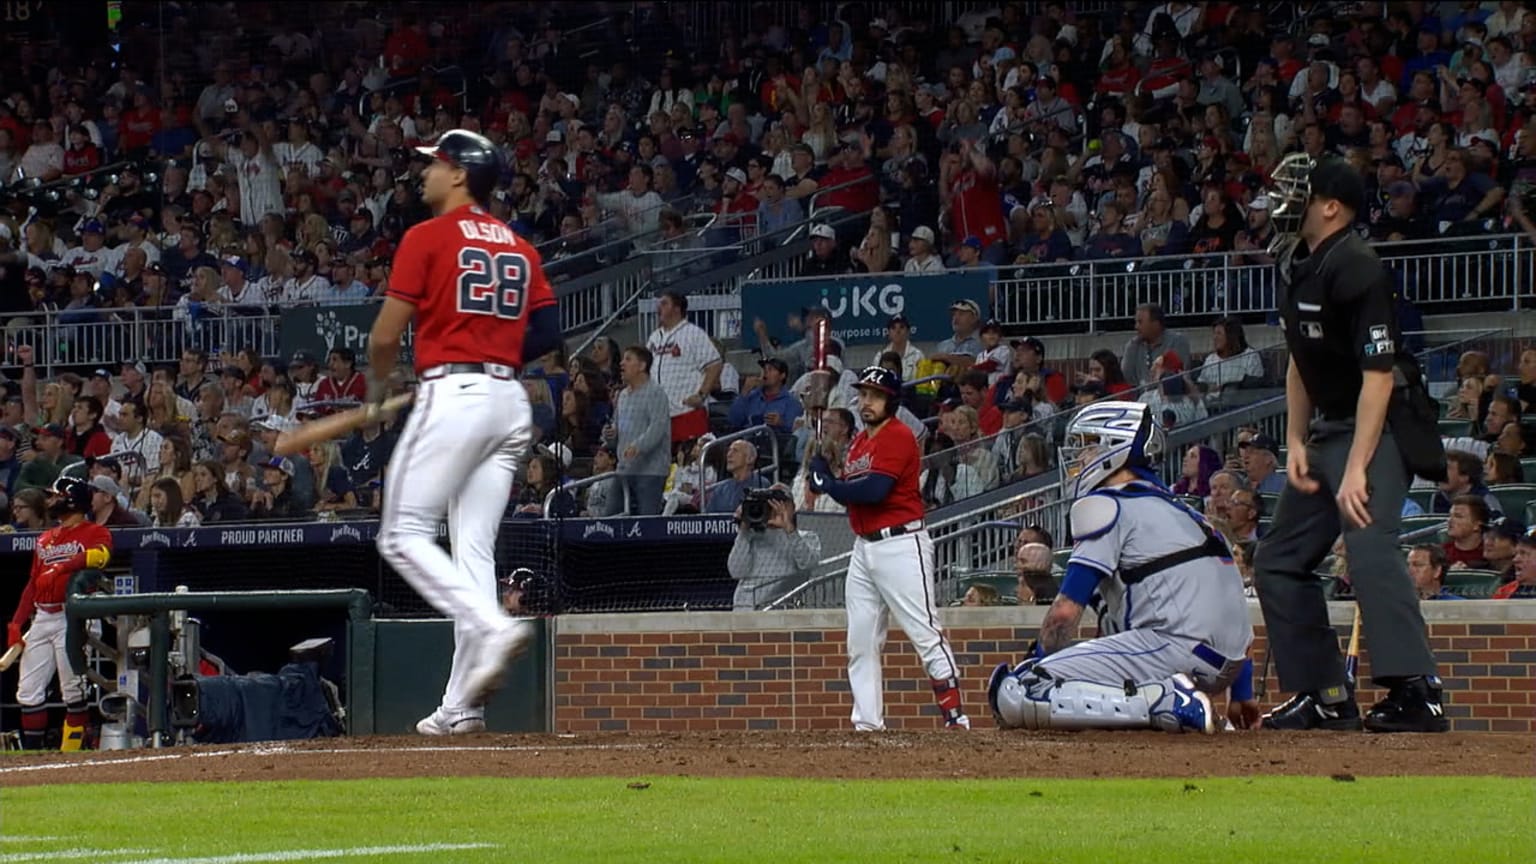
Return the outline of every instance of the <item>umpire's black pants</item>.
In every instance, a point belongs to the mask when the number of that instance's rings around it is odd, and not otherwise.
[[[1314,574],[1342,529],[1351,579],[1362,615],[1362,635],[1371,652],[1372,680],[1435,674],[1435,665],[1417,595],[1399,547],[1401,512],[1409,481],[1393,436],[1385,430],[1367,471],[1371,525],[1362,529],[1347,523],[1334,500],[1343,475],[1353,437],[1353,421],[1318,421],[1313,424],[1307,447],[1309,469],[1321,488],[1310,496],[1287,484],[1280,496],[1269,533],[1259,542],[1254,561],[1255,585],[1266,626],[1270,655],[1274,659],[1281,687],[1288,692],[1314,692],[1344,685],[1345,671],[1337,633],[1330,624],[1323,582]]]

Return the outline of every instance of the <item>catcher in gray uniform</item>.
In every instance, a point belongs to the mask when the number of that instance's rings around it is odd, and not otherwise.
[[[1248,729],[1258,723],[1258,704],[1252,699],[1251,664],[1246,655],[1253,636],[1241,577],[1233,563],[1227,543],[1200,514],[1176,501],[1150,468],[1162,451],[1162,434],[1143,403],[1103,402],[1083,409],[1069,425],[1061,452],[1062,489],[1072,491],[1071,526],[1075,544],[1060,591],[1049,610],[1031,655],[1019,666],[998,665],[989,681],[989,700],[1000,728],[1055,729],[1156,728],[1172,732],[1214,732],[1217,720],[1209,694],[1232,688],[1230,720]],[[1091,606],[1098,612],[1100,637],[1071,645],[1084,611]]]

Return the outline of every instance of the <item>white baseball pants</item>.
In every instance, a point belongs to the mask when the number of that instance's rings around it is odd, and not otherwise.
[[[451,374],[423,382],[387,470],[378,546],[381,554],[424,600],[454,621],[455,653],[442,705],[443,713],[457,717],[482,710],[462,688],[462,677],[473,664],[473,653],[488,634],[511,624],[498,602],[494,553],[499,524],[505,513],[518,466],[532,442],[532,416],[524,387],[514,379],[499,379],[486,374]],[[446,518],[452,556],[438,545],[438,525]]]
[[[19,662],[19,677],[17,689],[17,702],[23,706],[33,707],[45,704],[48,685],[57,674],[63,699],[67,703],[80,703],[86,698],[80,680],[71,669],[65,649],[65,632],[66,616],[62,611],[52,612],[37,610],[30,630],[26,632],[26,643]]]
[[[859,731],[874,731],[884,729],[881,656],[891,616],[913,644],[931,680],[959,679],[958,669],[935,613],[933,598],[934,547],[926,529],[873,542],[855,539],[845,585],[850,686],[854,704],[851,720]]]

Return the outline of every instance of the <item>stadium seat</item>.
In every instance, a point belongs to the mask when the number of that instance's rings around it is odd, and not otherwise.
[[[1053,572],[1060,573],[1064,571],[1072,552],[1071,548],[1066,548],[1057,550],[1053,554]]]
[[[1200,496],[1184,495],[1175,496],[1176,500],[1188,507],[1199,512],[1203,512],[1204,502]]]
[[[1536,498],[1536,484],[1506,484],[1491,486],[1490,491],[1498,499],[1502,513],[1509,514],[1522,514],[1526,513],[1527,504]]]
[[[1444,585],[1451,593],[1468,598],[1489,598],[1498,587],[1502,577],[1497,571],[1485,570],[1464,569],[1462,570],[1446,570],[1444,578]]]
[[[1400,533],[1404,535],[1411,534],[1432,527],[1443,528],[1446,522],[1446,516],[1442,514],[1405,517],[1402,521]]]
[[[1439,416],[1440,419],[1445,419],[1451,407],[1450,403],[1443,401],[1437,401]]]
[[[1525,458],[1520,461],[1523,476],[1527,481],[1536,482],[1536,458]]]
[[[1280,497],[1279,493],[1260,493],[1259,496],[1263,504],[1264,512],[1267,516],[1272,516]]]
[[[1438,490],[1431,487],[1429,488],[1410,489],[1407,497],[1419,504],[1425,514],[1429,514],[1431,510],[1432,501]]]
[[[1439,431],[1442,437],[1450,437],[1454,438],[1465,437],[1471,437],[1473,425],[1471,421],[1465,420],[1441,419],[1438,423]]]

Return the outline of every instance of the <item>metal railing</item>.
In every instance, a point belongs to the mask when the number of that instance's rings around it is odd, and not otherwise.
[[[761,476],[766,470],[770,475],[769,485],[778,482],[781,472],[781,462],[780,433],[766,425],[758,425],[717,437],[712,441],[700,448],[700,456],[695,466],[702,485],[706,475],[709,454],[723,445],[728,445],[736,441],[766,437],[769,441],[771,453],[770,462],[765,466],[761,464],[762,452],[758,452],[758,464],[754,466],[754,474]],[[731,480],[726,478],[704,488],[701,484],[699,507],[700,512],[708,512],[708,499],[712,490]],[[753,441],[748,440],[754,447],[758,447]]]
[[[545,497],[542,504],[543,518],[552,518],[553,506],[556,496],[563,493],[569,495],[574,503],[581,501],[575,496],[578,490],[595,485],[599,482],[610,479],[615,480],[623,496],[624,505],[623,513],[630,513],[632,509],[628,484],[623,483],[620,476],[616,471],[603,473],[568,482],[551,490]]]
[[[999,268],[995,287],[996,317],[1006,326],[1059,327],[1063,325],[1085,325],[1093,332],[1106,322],[1131,320],[1139,303],[1158,302],[1170,316],[1268,315],[1276,312],[1276,270],[1272,263],[1250,263],[1243,253],[1208,254],[1036,264]],[[1536,264],[1536,245],[1520,234],[1488,235],[1372,244],[1404,297],[1424,309],[1454,305],[1456,311],[1521,309],[1522,298],[1532,296],[1531,276]]]

